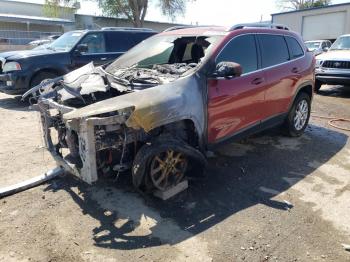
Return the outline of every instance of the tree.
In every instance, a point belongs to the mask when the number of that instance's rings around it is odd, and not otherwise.
[[[116,17],[124,17],[133,23],[134,27],[143,27],[144,21],[147,11],[148,5],[153,0],[97,0],[104,13],[109,16]],[[183,15],[185,11],[186,6],[186,2],[190,1],[192,0],[156,0],[157,5],[160,9],[163,15],[165,15],[173,19],[178,15]]]
[[[43,8],[43,12],[45,16],[50,17],[58,18],[59,17],[64,17],[66,13],[67,14],[73,12],[73,8],[74,8],[78,7],[78,3],[77,0],[45,0],[45,2]]]
[[[331,0],[277,0],[277,5],[278,3],[279,8],[286,10],[300,10],[310,8],[326,6],[331,4]]]

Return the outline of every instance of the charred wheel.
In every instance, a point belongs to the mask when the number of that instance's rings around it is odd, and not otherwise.
[[[133,183],[135,187],[143,191],[147,191],[149,192],[155,189],[164,191],[178,184],[190,173],[195,173],[196,167],[204,168],[206,164],[206,160],[202,153],[180,140],[173,138],[158,138],[153,141],[142,146],[138,151],[133,162],[132,173]]]
[[[175,151],[171,149],[164,152],[160,152],[157,156],[156,154],[151,161],[149,174],[153,184],[155,188],[163,191],[169,188],[178,184],[183,178],[187,169],[188,161],[186,157],[183,153]]]

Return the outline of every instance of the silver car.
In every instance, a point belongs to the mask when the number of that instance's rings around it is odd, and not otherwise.
[[[328,40],[315,40],[311,41],[306,41],[305,44],[309,51],[312,51],[314,54],[316,56],[324,52],[327,52],[330,47],[333,44]]]

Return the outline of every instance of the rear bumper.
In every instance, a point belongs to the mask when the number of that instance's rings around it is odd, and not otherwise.
[[[12,95],[20,95],[27,91],[29,87],[29,83],[28,78],[26,73],[22,71],[17,71],[19,72],[14,72],[2,74],[0,74],[0,92],[1,92]]]

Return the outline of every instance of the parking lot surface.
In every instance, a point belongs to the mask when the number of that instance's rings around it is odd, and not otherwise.
[[[67,175],[30,190],[0,199],[0,261],[228,261],[350,261],[350,252],[345,251],[341,244],[350,244],[350,157],[349,132],[328,126],[327,119],[315,116],[325,116],[350,118],[350,87],[323,87],[320,94],[315,96],[313,103],[313,115],[305,134],[299,138],[289,138],[281,135],[278,129],[269,130],[239,142],[221,147],[209,161],[205,179],[191,181],[188,190],[165,202],[150,196],[144,197],[133,191],[129,175],[120,176],[118,181],[104,179],[95,185],[89,186]],[[0,94],[0,188],[43,173],[56,166],[43,146],[38,113],[30,109],[16,97]]]

